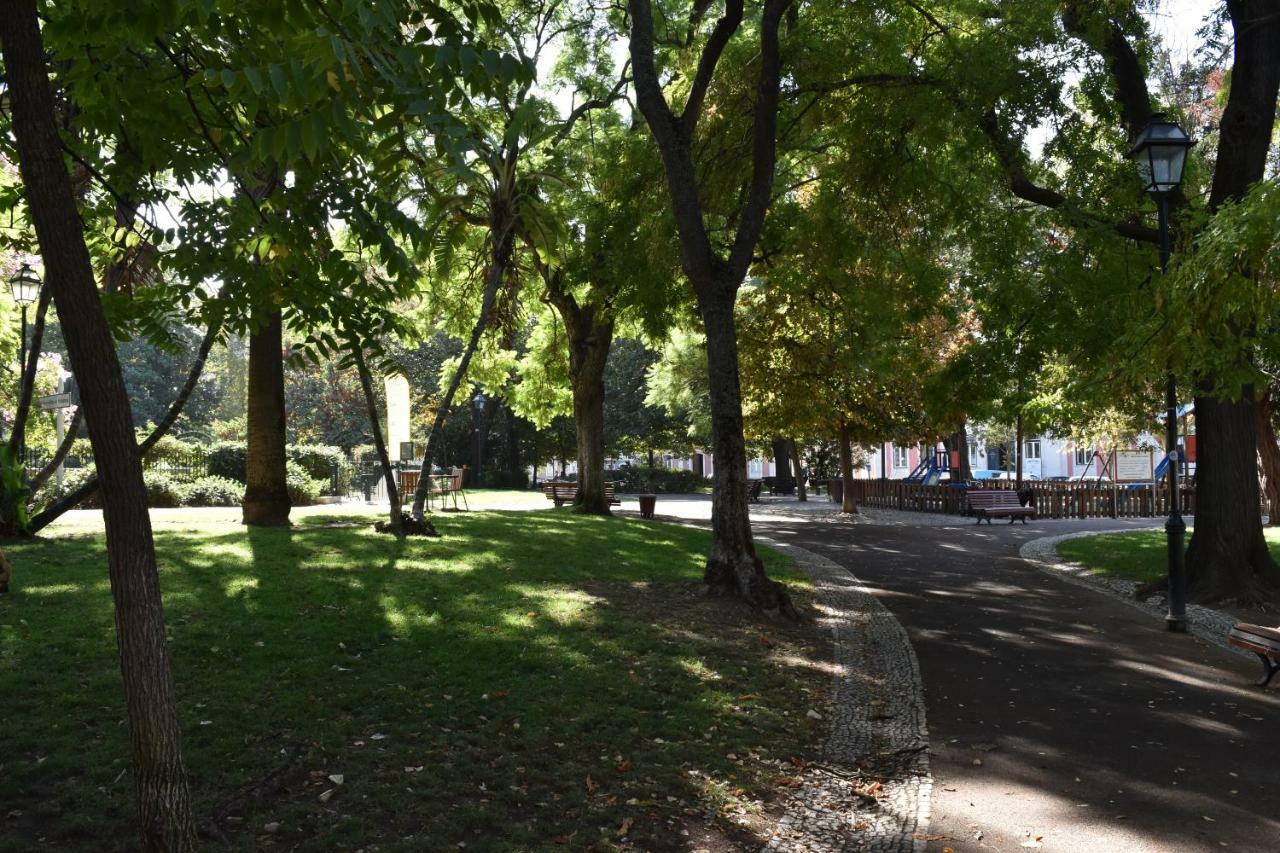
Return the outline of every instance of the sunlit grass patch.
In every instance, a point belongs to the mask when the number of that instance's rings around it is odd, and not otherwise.
[[[702,595],[699,582],[709,542],[704,531],[636,520],[591,518],[550,510],[518,513],[477,512],[436,516],[443,538],[398,540],[372,532],[369,517],[313,516],[294,530],[240,528],[220,514],[157,530],[157,547],[188,762],[200,817],[209,817],[263,777],[282,780],[270,794],[236,806],[219,825],[235,849],[459,849],[606,849],[620,843],[618,828],[629,819],[628,840],[644,850],[682,849],[681,825],[743,798],[766,798],[774,771],[750,754],[785,759],[805,752],[821,730],[804,712],[823,701],[829,680],[826,636],[814,627],[765,622],[732,602]],[[40,842],[57,849],[133,849],[131,786],[105,552],[101,538],[78,535],[10,546],[16,570],[13,592],[0,602],[0,694],[5,696],[6,725],[0,728],[0,794],[10,817],[0,823],[0,849],[26,849]],[[794,574],[789,558],[765,549],[761,555],[775,577]],[[280,822],[279,833],[263,833],[266,822]]]
[[[1085,565],[1095,573],[1109,575],[1145,583],[1159,580],[1167,576],[1167,542],[1164,530],[1144,530],[1076,538],[1059,542],[1057,546],[1058,553],[1065,559]],[[1265,534],[1274,559],[1280,560],[1280,529],[1266,528]]]

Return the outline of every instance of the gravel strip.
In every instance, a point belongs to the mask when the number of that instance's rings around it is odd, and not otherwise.
[[[799,771],[800,785],[789,790],[786,812],[765,851],[831,851],[924,851],[928,832],[931,780],[923,687],[917,661],[905,630],[891,614],[849,571],[823,557],[788,543],[758,539],[792,556],[815,583],[821,622],[832,630],[837,671],[833,694],[829,734],[822,750],[822,762]]]
[[[1138,582],[1095,573],[1082,564],[1066,560],[1057,553],[1057,544],[1065,540],[1121,532],[1113,530],[1083,531],[1031,540],[1020,548],[1020,557],[1035,566],[1071,583],[1099,591],[1163,621],[1167,613],[1165,595],[1156,593],[1141,601],[1135,596]],[[1196,604],[1187,604],[1187,615],[1191,632],[1202,639],[1247,657],[1252,657],[1249,653],[1228,645],[1227,635],[1238,620],[1228,614]],[[1158,529],[1163,525],[1153,524],[1153,528]]]

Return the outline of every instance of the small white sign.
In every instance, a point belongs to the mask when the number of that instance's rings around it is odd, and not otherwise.
[[[1117,482],[1150,482],[1154,480],[1154,455],[1153,451],[1131,450],[1121,450],[1116,452],[1115,465],[1116,474],[1115,478]]]
[[[39,398],[38,405],[40,411],[52,411],[67,408],[72,405],[72,398],[69,392],[50,395]]]

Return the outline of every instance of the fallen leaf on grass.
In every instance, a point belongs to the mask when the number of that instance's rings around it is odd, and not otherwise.
[[[633,819],[629,817],[623,820],[616,834],[617,838],[624,838],[630,831],[633,824]]]
[[[593,794],[598,790],[599,786],[594,781],[590,775],[588,775],[585,780],[585,786],[588,793]]]

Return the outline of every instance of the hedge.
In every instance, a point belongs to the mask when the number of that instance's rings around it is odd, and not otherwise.
[[[712,485],[711,480],[691,471],[660,467],[636,466],[625,466],[605,472],[606,479],[619,483],[619,492],[637,492],[651,490],[657,493],[694,493],[708,490]]]

